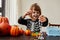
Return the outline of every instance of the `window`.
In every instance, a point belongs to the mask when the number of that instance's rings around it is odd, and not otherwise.
[[[5,16],[5,0],[0,0],[0,16]]]

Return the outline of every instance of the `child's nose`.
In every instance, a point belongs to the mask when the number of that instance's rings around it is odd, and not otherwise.
[[[35,14],[36,15],[37,15],[36,11]]]

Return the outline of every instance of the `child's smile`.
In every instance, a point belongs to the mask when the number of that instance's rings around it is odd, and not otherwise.
[[[38,19],[40,14],[39,11],[32,10],[33,12],[32,13],[32,17],[34,20]]]

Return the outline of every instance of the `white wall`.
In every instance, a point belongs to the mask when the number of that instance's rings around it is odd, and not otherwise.
[[[18,16],[18,12],[17,7],[18,9],[17,4],[17,0],[6,0],[6,4],[5,9],[6,10],[5,13],[6,13],[5,16],[8,17],[10,25],[18,24],[17,23]]]
[[[38,3],[38,6],[39,4],[42,10],[42,15],[46,15],[44,16],[48,17],[50,23],[53,23],[60,24],[60,16],[59,18],[60,14],[60,0],[6,0],[6,4],[5,13],[6,13],[5,16],[8,17],[9,21],[11,25],[18,24],[17,22],[18,18],[24,14],[25,12],[29,10],[30,6],[34,3]],[[20,26],[21,27],[25,30],[26,27],[19,24]],[[44,29],[44,28],[43,27],[43,29]]]
[[[22,15],[28,10],[31,5],[31,4],[36,3],[38,3],[40,6],[42,10],[42,15],[46,15],[44,16],[48,17],[50,23],[60,24],[60,16],[59,18],[60,14],[60,0],[21,0],[22,4],[22,12],[23,14]]]
[[[18,24],[18,18],[22,15],[22,11],[21,0],[6,0],[5,7],[5,15],[9,20],[10,25],[19,25],[19,27],[25,30],[26,30],[26,27],[22,25]]]
[[[10,22],[10,24],[17,24],[17,20],[15,19],[17,19],[27,11],[29,10],[30,6],[34,3],[38,3],[38,6],[39,4],[42,10],[42,14],[46,16],[47,17],[48,17],[50,23],[53,23],[60,24],[60,17],[59,19],[60,13],[60,0],[6,0],[6,17],[8,17]]]

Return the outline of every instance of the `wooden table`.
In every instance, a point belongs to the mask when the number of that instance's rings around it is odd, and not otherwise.
[[[39,40],[34,37],[30,36],[21,35],[16,37],[8,36],[0,37],[0,40]]]
[[[60,36],[46,36],[46,40],[60,40]]]
[[[16,37],[8,36],[0,37],[0,40],[33,40],[35,39],[31,36],[29,36],[21,35]]]
[[[35,37],[29,36],[22,35],[20,36],[14,37],[10,36],[0,37],[0,40],[39,40],[34,38]],[[46,36],[44,37],[45,39],[43,40],[60,40],[60,37],[56,37],[50,36]]]
[[[23,35],[20,35],[15,37],[11,36],[6,36],[2,37],[4,36],[1,37],[0,35],[0,40],[39,40],[35,37]],[[43,35],[44,33],[44,40],[45,40],[46,36],[46,33],[44,31]]]

